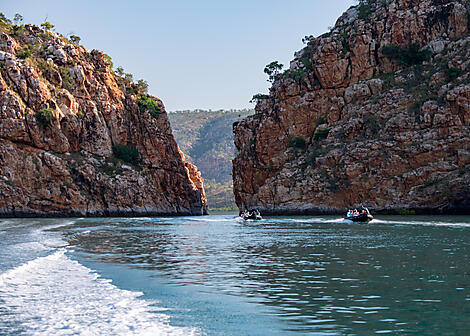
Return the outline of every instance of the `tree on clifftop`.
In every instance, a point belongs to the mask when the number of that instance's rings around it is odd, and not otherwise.
[[[275,78],[276,80],[278,76],[283,67],[283,64],[281,64],[277,61],[273,61],[264,68],[264,72],[268,75],[268,81],[270,82],[274,82]]]
[[[80,42],[81,38],[79,36],[75,35],[70,35],[69,39],[70,41],[71,42],[78,45]]]
[[[48,30],[50,30],[54,28],[55,26],[49,22],[47,21],[44,22],[40,25],[43,29]]]
[[[16,13],[13,20],[16,25],[22,24],[21,23],[23,20],[23,16],[17,13]]]

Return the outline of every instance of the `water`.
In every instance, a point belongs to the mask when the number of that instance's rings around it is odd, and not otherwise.
[[[276,217],[257,222],[243,222],[230,215],[171,218],[35,219],[0,220],[0,335],[367,335],[372,334],[465,335],[470,327],[470,217],[380,217],[368,224],[353,224],[331,217]]]

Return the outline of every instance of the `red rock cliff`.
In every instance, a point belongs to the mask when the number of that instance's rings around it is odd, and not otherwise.
[[[363,203],[376,211],[391,212],[406,209],[437,212],[468,213],[470,208],[470,68],[469,1],[423,0],[391,0],[385,1],[363,1],[343,14],[329,33],[310,39],[304,49],[296,53],[289,70],[276,76],[268,97],[260,97],[255,114],[234,125],[235,142],[238,152],[233,164],[234,190],[238,206],[242,208],[260,207],[265,213],[336,213]]]
[[[163,104],[158,98],[144,94],[132,81],[116,75],[111,69],[108,57],[100,51],[89,51],[55,34],[31,25],[15,26],[2,23],[0,39],[0,216],[90,216],[186,214],[201,215],[207,212],[202,179],[196,168],[185,161],[175,142]]]

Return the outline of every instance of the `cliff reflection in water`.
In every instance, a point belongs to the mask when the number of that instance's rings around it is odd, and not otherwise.
[[[465,226],[441,226],[402,225],[406,222],[384,222],[371,225],[355,225],[340,223],[327,223],[321,219],[296,219],[276,218],[254,224],[238,222],[229,216],[211,216],[206,218],[128,219],[85,220],[62,230],[70,244],[100,261],[125,264],[135,268],[155,271],[154,275],[162,277],[169,283],[183,286],[198,285],[200,290],[212,293],[220,293],[242,297],[246,301],[263,304],[288,325],[287,330],[303,332],[335,330],[361,332],[380,330],[397,332],[429,330],[430,326],[437,328],[450,322],[456,329],[469,327],[469,322],[461,318],[470,312],[470,267],[467,261],[470,254],[470,237],[461,233],[470,229]]]

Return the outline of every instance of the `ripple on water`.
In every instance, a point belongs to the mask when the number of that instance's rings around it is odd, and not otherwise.
[[[389,217],[375,220],[369,225],[348,224],[337,218],[322,217],[290,218],[269,218],[259,223],[238,222],[233,216],[209,216],[211,217],[150,219],[135,221],[131,219],[102,222],[100,228],[84,234],[78,231],[68,242],[79,250],[105,262],[122,263],[135,268],[144,268],[178,286],[215,294],[227,294],[269,307],[268,313],[285,322],[285,329],[297,333],[346,334],[401,333],[403,326],[417,334],[432,330],[444,330],[445,323],[453,323],[463,330],[470,329],[470,322],[460,322],[467,317],[463,312],[470,312],[470,300],[465,288],[470,288],[468,258],[470,254],[470,235],[466,234],[470,223],[464,219],[403,218]],[[434,276],[445,273],[445,278]]]

